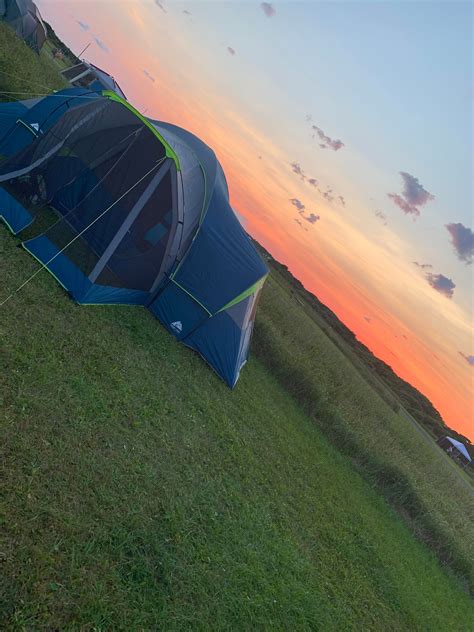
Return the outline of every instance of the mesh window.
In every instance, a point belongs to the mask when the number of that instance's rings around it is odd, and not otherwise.
[[[86,275],[90,274],[128,214],[155,175],[160,163],[166,158],[164,147],[147,127],[132,113],[122,105],[102,98],[98,104],[94,101],[70,111],[63,115],[48,133],[34,141],[31,145],[1,165],[1,172],[8,174],[20,169],[29,168],[26,174],[18,174],[6,184],[10,192],[28,207],[38,198],[38,206],[49,206],[57,213],[58,221],[44,233],[61,250],[74,238],[74,243],[64,252]],[[118,278],[113,284],[126,287]]]
[[[148,291],[159,274],[170,236],[173,221],[172,182],[170,170],[165,175],[108,261],[106,266],[97,279],[97,284],[108,285]]]

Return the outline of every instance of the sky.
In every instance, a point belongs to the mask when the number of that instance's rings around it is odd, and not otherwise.
[[[448,424],[474,441],[473,377],[474,373],[473,306],[473,157],[472,84],[473,6],[468,2],[231,2],[150,0],[36,1],[44,17],[76,54],[90,44],[83,56],[113,75],[131,102],[147,116],[177,124],[197,134],[215,150],[228,179],[231,202],[247,231],[271,252],[355,333],[358,339],[431,400]]]

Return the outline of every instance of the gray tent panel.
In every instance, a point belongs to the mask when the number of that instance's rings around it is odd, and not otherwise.
[[[0,0],[0,18],[8,24],[16,33],[20,37],[34,50],[38,53],[46,40],[46,28],[42,20],[39,10],[32,0]]]

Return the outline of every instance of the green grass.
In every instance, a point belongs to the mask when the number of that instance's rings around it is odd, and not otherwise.
[[[11,29],[4,24],[0,22],[0,101],[5,101],[31,98],[37,95],[48,94],[51,90],[65,88],[68,84],[59,73],[59,68],[48,51],[44,50],[38,55],[21,41]],[[11,91],[16,94],[4,94]]]
[[[67,55],[63,55],[63,58],[57,58],[53,57],[53,50],[56,48],[54,44],[47,39],[42,49],[41,54],[45,59],[47,59],[55,66],[57,70],[61,71],[71,66],[71,61]]]
[[[49,275],[43,272],[0,309],[0,475],[1,479],[0,548],[0,628],[10,630],[187,630],[265,629],[378,630],[470,630],[474,609],[465,588],[472,529],[468,524],[470,500],[444,462],[437,465],[424,447],[419,455],[411,427],[394,414],[304,311],[294,306],[283,285],[270,278],[258,314],[255,351],[234,391],[230,391],[198,356],[175,341],[144,308],[76,306]],[[457,552],[443,564],[413,531],[427,526],[404,514],[399,495],[407,489],[381,480],[381,474],[395,471],[437,528],[435,535]],[[38,264],[17,245],[19,241],[0,225],[1,300],[37,269]],[[23,70],[20,56],[12,58],[11,67]],[[378,453],[378,470],[366,454]],[[446,522],[453,506],[452,528]]]
[[[468,598],[375,491],[324,438],[317,427],[258,361],[251,359],[235,391],[230,391],[195,354],[175,342],[143,308],[77,307],[45,272],[2,308],[1,328],[3,429],[2,434],[3,526],[2,559],[4,627],[42,628],[83,626],[116,629],[250,628],[254,627],[348,629],[467,629],[472,608]],[[13,288],[36,268],[35,262],[15,245],[15,239],[2,229],[0,250],[6,288]]]
[[[469,483],[432,441],[431,445],[401,413],[397,414],[365,379],[364,375],[315,323],[305,310],[296,305],[289,290],[278,276],[274,275],[267,284],[263,296],[256,336],[258,355],[279,381],[302,405],[337,448],[349,457],[367,479],[377,485],[379,489],[407,520],[413,530],[435,550],[443,561],[462,577],[472,591],[474,587],[474,503]]]

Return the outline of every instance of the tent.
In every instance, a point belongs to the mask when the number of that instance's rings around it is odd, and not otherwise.
[[[473,460],[472,459],[467,449],[463,443],[455,439],[448,436],[444,437],[451,445],[455,447],[458,452],[467,462],[471,462]]]
[[[198,352],[232,388],[235,384],[241,368],[247,359],[258,297],[268,270],[231,208],[225,175],[213,151],[194,135],[174,125],[147,119],[112,91],[102,94],[74,89],[59,92],[39,100],[0,105],[0,190],[0,214],[15,235],[31,224],[48,220],[51,224],[40,234],[23,243],[23,247],[47,268],[79,304],[116,303],[145,305],[177,339]]]
[[[38,53],[46,40],[47,36],[46,28],[36,5],[32,0],[0,0],[0,19],[6,22],[34,51]]]
[[[126,96],[114,78],[106,72],[91,63],[82,60],[81,63],[75,65],[62,71],[63,76],[72,86],[79,87],[84,87],[100,93],[105,90],[110,90],[114,92],[123,99],[126,99]]]

